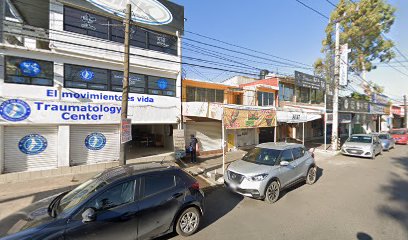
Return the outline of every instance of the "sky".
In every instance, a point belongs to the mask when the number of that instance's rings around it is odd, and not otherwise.
[[[318,57],[322,57],[321,48],[321,42],[325,35],[324,31],[328,21],[316,13],[293,0],[256,0],[252,1],[236,0],[207,0],[203,1],[191,0],[172,0],[185,7],[185,29],[192,32],[197,33],[230,43],[306,64],[311,66]],[[385,93],[395,98],[401,99],[403,94],[408,94],[408,68],[401,67],[397,63],[393,63],[398,69],[406,74],[406,76],[389,67],[383,66],[367,74],[367,79],[385,87]],[[398,48],[408,57],[408,0],[389,0],[388,2],[397,8],[396,19],[391,31],[387,36],[393,40]],[[219,81],[237,74],[216,72],[201,68],[186,66],[187,77],[206,78],[213,81]],[[327,16],[335,8],[325,0],[300,0]],[[238,49],[191,34],[186,32],[184,37],[239,51],[243,49]],[[299,68],[286,68],[268,65],[268,70],[280,73],[293,74],[294,70],[310,72]],[[183,56],[191,56],[205,59],[205,56],[183,49]],[[261,67],[260,63],[246,62],[252,66]],[[266,58],[279,60],[269,56],[260,55]],[[397,54],[397,59],[402,61],[403,57]],[[330,0],[335,4],[338,0]],[[192,43],[184,39],[184,43]],[[259,55],[253,51],[248,53]],[[401,63],[407,66],[408,63]]]

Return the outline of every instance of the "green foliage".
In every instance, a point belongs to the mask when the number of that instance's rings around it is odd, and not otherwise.
[[[355,92],[351,93],[350,97],[356,100],[359,100],[370,101],[370,96],[365,94],[361,94],[357,92]]]
[[[323,46],[322,51],[327,54],[334,49],[335,41],[334,31],[335,29],[335,22],[339,21],[342,30],[340,34],[340,44],[348,43],[351,52],[349,55],[349,65],[359,73],[366,71],[370,71],[376,68],[374,62],[388,62],[396,56],[392,49],[394,43],[390,40],[385,39],[382,34],[389,32],[394,22],[395,18],[394,14],[396,9],[392,6],[383,0],[361,0],[354,3],[349,0],[340,0],[336,8],[331,14],[331,21],[326,28],[326,38],[322,41]],[[320,62],[327,63],[327,60]]]

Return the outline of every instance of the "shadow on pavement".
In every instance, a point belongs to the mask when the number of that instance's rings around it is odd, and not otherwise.
[[[281,191],[279,199],[283,198],[286,194],[305,185],[307,185],[305,181],[301,181],[303,182],[300,182]],[[316,180],[315,185],[323,175],[323,171],[324,169],[317,166]]]
[[[356,236],[358,240],[373,240],[373,238],[369,235],[363,232],[358,232]]]
[[[216,187],[211,187],[204,189],[206,195],[205,204],[205,209],[204,216],[201,222],[199,231],[213,224],[231,211],[242,201],[244,197],[238,194],[233,193],[222,186],[214,186]],[[171,233],[158,239],[170,239],[178,235],[175,233]]]
[[[381,186],[381,191],[385,192],[388,196],[388,200],[391,202],[396,202],[400,207],[392,207],[385,205],[383,205],[378,208],[378,212],[383,215],[387,216],[400,224],[405,230],[405,232],[408,236],[408,190],[408,180],[404,179],[397,174],[392,174],[389,184]],[[401,168],[406,176],[408,175],[408,156],[403,157],[397,157],[391,159],[395,165],[399,168]]]

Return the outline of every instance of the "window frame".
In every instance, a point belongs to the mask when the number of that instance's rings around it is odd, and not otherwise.
[[[257,94],[258,106],[275,106],[275,93],[271,92],[269,92],[257,91]],[[267,100],[267,104],[265,104],[265,99]],[[270,104],[270,100],[272,100],[272,104]],[[262,102],[261,103],[258,101],[262,100]]]
[[[29,58],[17,56],[4,55],[4,83],[17,84],[27,85],[36,86],[46,86],[50,87],[54,86],[54,79],[55,75],[54,68],[54,62],[52,61],[43,60],[39,59]],[[18,59],[22,59],[22,61],[32,60],[33,61],[38,61],[46,63],[51,64],[52,77],[50,78],[33,77],[21,75],[21,76],[13,74],[9,74],[7,73],[8,61],[10,58]],[[20,77],[28,80],[29,83],[25,82],[21,83],[21,82],[8,81],[9,76]],[[35,79],[41,79],[50,80],[50,84],[44,85],[46,84],[37,84],[33,83],[34,78]]]
[[[112,91],[111,88],[111,81],[110,70],[96,67],[92,67],[79,65],[64,63],[64,87],[68,88],[83,89],[87,90],[104,91]],[[106,75],[107,79],[106,80],[106,84],[102,83],[94,83],[92,84],[100,85],[106,85],[106,89],[104,90],[92,88],[89,88],[89,85],[93,83],[82,81],[74,81],[76,80],[67,79],[67,73],[66,68],[67,66],[71,66],[78,67],[82,69],[94,69],[106,71]],[[70,86],[70,87],[67,86],[67,82],[81,83],[85,83],[87,87],[85,88],[74,87]]]

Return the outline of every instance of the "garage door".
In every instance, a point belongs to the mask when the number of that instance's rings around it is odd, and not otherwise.
[[[218,150],[222,149],[222,129],[221,122],[188,122],[186,125],[186,144],[189,144],[190,134],[194,134],[198,140],[200,144],[201,151],[207,151]]]
[[[120,146],[119,141],[119,125],[87,125],[85,126],[70,126],[70,157],[71,165],[77,165],[92,164],[102,162],[114,161],[119,159],[119,150]]]
[[[55,126],[48,127],[37,126],[33,127],[6,127],[4,132],[5,136],[5,173],[28,171],[51,169],[57,168],[57,136],[58,128]]]

